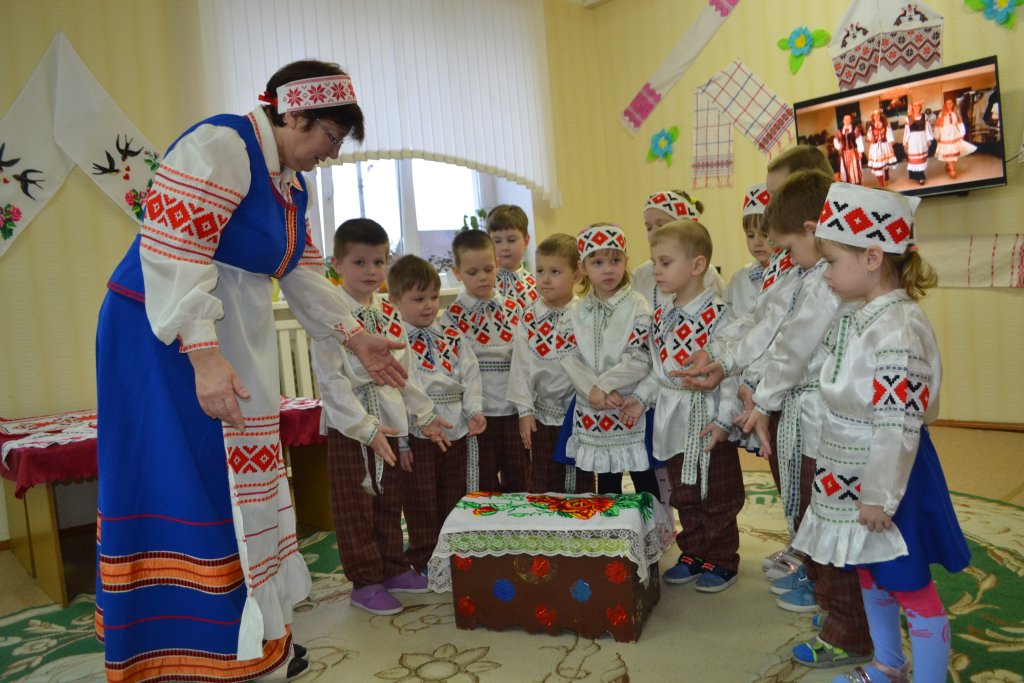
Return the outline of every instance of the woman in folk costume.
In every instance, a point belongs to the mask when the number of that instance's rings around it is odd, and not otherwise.
[[[934,138],[933,129],[926,116],[922,113],[923,101],[918,100],[912,103],[910,112],[905,123],[903,143],[907,158],[907,164],[908,174],[911,180],[916,180],[920,186],[926,183],[926,173],[930,143]]]
[[[880,108],[871,112],[871,120],[867,127],[866,136],[869,144],[867,153],[868,165],[872,170],[879,188],[884,188],[889,175],[889,168],[896,165],[897,161],[892,144],[894,139],[890,124]]]
[[[323,258],[312,242],[306,212],[309,193],[298,171],[309,171],[326,158],[336,158],[344,138],[363,139],[363,118],[349,77],[335,64],[305,60],[285,66],[271,78],[259,100],[267,103],[244,116],[218,115],[190,127],[168,150],[149,191],[142,229],[110,279],[98,321],[97,347],[99,495],[96,623],[110,680],[245,680],[291,676],[305,669],[304,649],[291,643],[292,607],[309,593],[310,577],[297,545],[294,516],[279,441],[279,383],[275,325],[270,301],[275,278],[297,318],[315,339],[336,336],[368,364],[378,382],[401,384],[402,370],[390,356],[391,342],[365,334],[323,274]]]
[[[853,117],[848,114],[843,116],[843,124],[837,132],[834,138],[834,148],[840,153],[840,180],[855,184],[862,184],[861,156],[864,151],[862,134],[860,124],[853,124]]]
[[[962,118],[956,110],[954,99],[945,99],[943,111],[937,117],[934,131],[937,142],[936,158],[945,163],[945,169],[948,176],[955,179],[957,176],[956,165],[959,158],[976,150],[975,146],[964,141],[965,127]]]
[[[969,565],[970,553],[956,517],[941,467],[926,427],[937,416],[942,367],[934,332],[916,299],[936,283],[935,273],[919,256],[913,244],[913,209],[918,200],[893,193],[838,184],[831,187],[815,233],[828,266],[824,276],[839,297],[864,304],[836,321],[824,342],[830,353],[820,373],[820,391],[826,407],[818,449],[812,499],[792,545],[821,563],[856,568],[874,650],[874,662],[834,678],[834,683],[906,682],[910,664],[902,650],[900,608],[905,612],[911,644],[914,680],[924,682],[946,681],[950,647],[950,624],[930,573],[930,563],[956,573]],[[856,234],[849,230],[848,216],[869,217],[872,224]]]

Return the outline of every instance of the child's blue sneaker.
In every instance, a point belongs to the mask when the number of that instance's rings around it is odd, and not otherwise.
[[[723,591],[736,582],[738,576],[737,572],[711,563],[704,563],[702,567],[703,571],[699,576],[695,585],[695,590],[708,593],[715,593]]]
[[[800,567],[792,574],[776,579],[771,582],[770,587],[771,592],[777,595],[783,595],[788,592],[796,589],[803,585],[810,585],[813,590],[813,585],[807,576],[806,566],[800,564]]]
[[[818,630],[822,629],[828,614],[827,612],[820,612],[822,613],[814,614],[811,618],[811,625],[813,629]]]
[[[704,564],[702,560],[698,558],[684,554],[681,554],[675,566],[664,572],[663,578],[667,583],[674,584],[685,584],[697,579],[704,571]]]
[[[829,644],[816,637],[809,641],[799,644],[792,649],[792,659],[802,665],[812,668],[830,668],[834,667],[860,664],[872,661],[872,655],[859,655]]]
[[[813,592],[813,588],[809,581],[797,588],[779,596],[776,600],[777,605],[788,611],[802,613],[819,611]]]

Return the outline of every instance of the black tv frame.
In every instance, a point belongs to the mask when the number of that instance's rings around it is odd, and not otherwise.
[[[799,111],[804,108],[826,104],[836,101],[861,98],[872,95],[879,95],[891,88],[898,86],[907,86],[924,81],[930,81],[943,76],[991,65],[994,70],[996,92],[1000,94],[999,153],[994,155],[1001,161],[1002,175],[975,180],[956,181],[941,185],[916,187],[899,191],[902,195],[923,197],[949,195],[964,195],[971,190],[1007,186],[1007,180],[1005,136],[1005,117],[997,56],[991,56],[916,73],[894,79],[797,102],[793,104],[794,120],[797,130],[797,137],[801,136],[799,125]],[[870,170],[864,167],[864,174],[870,174]],[[820,131],[811,131],[813,135]]]

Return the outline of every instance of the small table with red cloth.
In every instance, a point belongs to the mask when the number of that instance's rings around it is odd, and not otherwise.
[[[54,490],[55,484],[93,479],[98,475],[96,435],[97,417],[94,410],[16,419],[0,419],[0,476],[4,481],[4,495],[13,554],[49,597],[64,607],[68,602]],[[282,445],[287,448],[323,443],[327,439],[319,433],[321,407],[319,399],[291,398],[282,397],[280,428]],[[303,479],[316,480],[315,475]]]
[[[451,590],[457,627],[470,629],[479,624],[498,631],[517,624],[530,633],[543,632],[558,634],[564,628],[591,639],[609,631],[617,641],[637,641],[645,620],[660,596],[658,560],[672,542],[674,529],[663,508],[650,494],[572,495],[473,492],[462,498],[445,522],[427,572],[432,589],[440,591]]]

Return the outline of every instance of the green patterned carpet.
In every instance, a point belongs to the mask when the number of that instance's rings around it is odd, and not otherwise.
[[[393,617],[373,617],[348,605],[350,587],[338,565],[333,533],[314,533],[302,538],[302,549],[314,579],[310,597],[298,607],[294,627],[297,640],[308,647],[312,666],[300,681],[445,681],[452,683],[515,681],[604,683],[634,681],[757,681],[814,683],[831,680],[836,671],[811,671],[788,661],[789,647],[813,635],[806,617],[777,609],[759,570],[760,558],[781,545],[785,536],[779,503],[767,473],[747,473],[747,504],[740,518],[744,564],[739,582],[723,594],[707,595],[694,592],[691,586],[663,586],[662,596],[637,644],[618,643],[608,637],[590,641],[565,633],[560,636],[530,635],[517,628],[499,634],[484,630],[462,631],[455,629],[450,594],[401,596],[409,608]],[[1024,683],[1024,508],[957,494],[953,498],[973,554],[972,566],[955,576],[936,569],[936,581],[951,618],[953,652],[949,679],[961,683]],[[81,595],[64,611],[48,605],[0,618],[0,679],[15,681],[103,681],[101,648],[93,636],[93,596]],[[662,560],[663,571],[675,561],[671,549]]]

